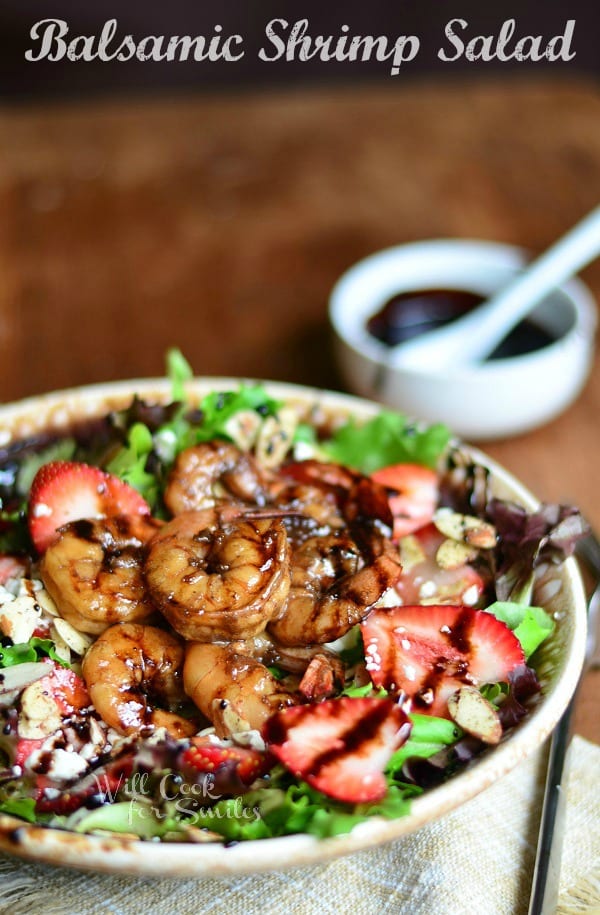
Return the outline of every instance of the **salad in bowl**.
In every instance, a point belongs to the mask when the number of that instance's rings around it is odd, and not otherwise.
[[[122,383],[55,394],[3,408],[0,423],[0,847],[18,854],[78,866],[166,875],[240,872],[313,862],[397,837],[446,812],[483,789],[541,743],[567,705],[582,667],[586,603],[575,566],[568,557],[586,528],[576,508],[538,504],[507,473],[458,441],[441,424],[425,427],[363,400],[289,385],[220,379],[195,379],[180,353],[169,353],[169,380]]]

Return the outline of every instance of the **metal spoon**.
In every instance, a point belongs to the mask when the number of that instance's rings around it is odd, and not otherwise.
[[[557,905],[565,821],[565,762],[570,740],[573,715],[577,697],[575,692],[552,736],[548,759],[546,779],[535,864],[528,911],[528,915],[554,915]],[[595,587],[588,603],[588,636],[586,644],[584,671],[599,664],[600,634],[600,542],[591,534],[577,545],[576,554],[587,564],[595,579]]]
[[[454,320],[440,329],[430,331],[394,347],[390,356],[395,367],[415,368],[425,373],[431,368],[438,372],[440,368],[484,360],[507,335],[514,326],[540,302],[542,298],[600,254],[600,205],[524,270],[514,281],[489,300],[463,317]]]

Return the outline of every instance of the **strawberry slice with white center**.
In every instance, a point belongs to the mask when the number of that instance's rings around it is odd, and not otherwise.
[[[485,590],[486,583],[481,574],[468,563],[449,569],[441,569],[436,560],[436,555],[445,538],[432,523],[416,532],[400,539],[400,556],[402,564],[402,573],[394,588],[403,605],[429,604],[433,605],[446,604],[475,606]]]
[[[413,711],[449,718],[447,702],[450,695],[466,684],[478,687],[488,683],[506,682],[514,669],[525,662],[523,650],[515,635],[505,624],[489,613],[462,606],[441,605],[437,606],[412,606],[373,611],[361,626],[368,671],[375,686],[387,689],[391,693],[402,693],[411,698]]]
[[[415,464],[404,463],[381,468],[370,475],[372,479],[386,488],[390,506],[394,520],[393,535],[396,540],[413,532],[431,522],[439,500],[439,484],[437,474],[429,468]]]
[[[131,757],[125,757],[110,762],[100,768],[87,774],[81,782],[56,792],[56,787],[51,780],[42,776],[38,776],[35,808],[37,813],[49,813],[66,816],[86,805],[92,799],[94,808],[105,798],[109,800],[116,797],[117,793],[126,783],[133,769]]]
[[[3,553],[0,557],[0,585],[4,586],[8,580],[15,578],[22,578],[26,575],[27,569],[26,561],[21,557]]]
[[[278,712],[265,723],[264,735],[271,753],[295,775],[328,796],[349,803],[360,803],[377,801],[384,797],[387,787],[384,770],[394,751],[404,743],[410,734],[411,723],[400,707],[392,699],[340,697],[312,705],[289,707]]]
[[[37,552],[42,553],[58,538],[58,529],[71,521],[119,515],[150,515],[150,507],[135,489],[115,476],[96,467],[79,462],[57,461],[43,465],[34,477],[30,494],[28,516],[29,531]]]
[[[53,661],[45,661],[49,673],[25,687],[20,697],[20,712],[17,729],[20,738],[37,740],[48,736],[58,730],[66,719],[70,719],[83,709],[92,704],[84,680],[72,669],[65,668]]]
[[[180,762],[183,772],[195,777],[209,775],[210,784],[206,786],[207,793],[209,787],[220,793],[241,793],[256,779],[266,774],[273,765],[273,760],[268,754],[250,747],[228,746],[221,746],[204,737],[192,737],[190,746],[182,753]]]
[[[52,661],[46,661],[48,673],[25,688],[20,697],[20,711],[17,726],[17,738],[14,756],[14,765],[23,769],[27,767],[35,753],[40,750],[48,738],[57,733],[66,722],[73,722],[82,711],[90,706],[91,702],[84,680],[74,671],[63,667]],[[44,788],[52,784],[52,778],[43,773],[36,776],[36,797],[41,796]],[[52,752],[47,757],[52,761]],[[49,760],[44,760],[45,769]]]

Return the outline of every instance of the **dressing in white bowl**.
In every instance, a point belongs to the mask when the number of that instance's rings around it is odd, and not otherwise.
[[[490,242],[463,240],[437,240],[408,244],[384,250],[356,264],[342,276],[332,291],[329,312],[336,343],[336,357],[345,382],[353,392],[376,400],[424,421],[447,423],[454,432],[471,440],[486,440],[519,434],[551,420],[573,402],[585,384],[593,359],[596,307],[590,291],[579,280],[570,280],[546,298],[529,315],[531,322],[553,339],[548,344],[524,354],[477,363],[446,366],[403,367],[394,363],[394,349],[371,334],[367,322],[393,297],[404,292],[435,289],[470,291],[488,298],[509,283],[526,263],[525,252],[515,247]]]

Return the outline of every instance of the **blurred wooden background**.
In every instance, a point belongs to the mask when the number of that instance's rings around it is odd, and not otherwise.
[[[332,360],[326,310],[329,291],[340,273],[358,259],[385,246],[427,237],[454,236],[494,239],[541,251],[600,200],[600,93],[591,79],[512,77],[500,81],[409,82],[383,86],[252,91],[241,94],[111,100],[4,108],[0,113],[0,399],[6,401],[50,389],[111,379],[162,374],[165,349],[178,345],[199,374],[242,375],[342,387]],[[599,444],[600,368],[599,363],[577,404],[555,422],[529,435],[493,444],[487,449],[546,500],[576,502],[600,529],[600,492],[596,479]],[[600,726],[591,690],[584,732],[600,741]],[[600,262],[583,274],[596,295],[600,295]]]

